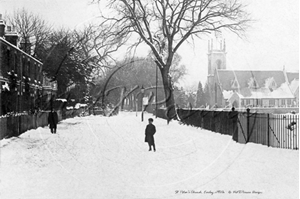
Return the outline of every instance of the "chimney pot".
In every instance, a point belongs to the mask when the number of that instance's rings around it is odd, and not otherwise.
[[[0,37],[3,37],[5,33],[5,22],[2,18],[2,14],[0,14]]]
[[[11,26],[7,26],[7,32],[11,32],[12,30]]]
[[[17,46],[18,37],[19,37],[17,32],[13,30],[12,26],[7,26],[7,28],[5,34],[5,39],[10,43],[16,46]]]

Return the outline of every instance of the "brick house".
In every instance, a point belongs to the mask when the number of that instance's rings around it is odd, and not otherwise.
[[[18,42],[19,38],[17,32],[9,26],[6,26],[5,22],[0,14],[0,87],[0,116],[11,112],[18,113],[32,110],[38,107],[38,104],[42,95],[55,95],[57,90],[56,82],[49,82],[47,78],[42,72],[43,63],[38,60],[23,49],[18,47]]]

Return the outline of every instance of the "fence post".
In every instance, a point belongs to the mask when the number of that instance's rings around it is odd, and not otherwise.
[[[250,120],[249,122],[250,118],[250,108],[247,108],[247,138],[246,143],[248,143],[250,138],[249,135],[250,137]]]
[[[270,140],[269,142],[270,136],[270,123],[269,112],[267,115],[267,122],[268,128],[267,126],[268,131],[267,129],[267,133],[268,139],[267,137],[268,146],[269,148],[270,144]]]

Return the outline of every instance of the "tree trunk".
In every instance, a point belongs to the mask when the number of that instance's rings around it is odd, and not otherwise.
[[[173,91],[173,87],[171,79],[169,75],[169,71],[167,70],[162,69],[161,71],[162,75],[162,79],[164,88],[165,96],[165,101],[167,109],[166,114],[168,122],[173,119],[177,119],[176,115],[175,104],[174,96]]]
[[[128,107],[129,111],[133,110],[133,106],[134,108],[133,103],[133,98],[132,100],[133,96],[134,95],[131,95],[128,97],[129,103]]]

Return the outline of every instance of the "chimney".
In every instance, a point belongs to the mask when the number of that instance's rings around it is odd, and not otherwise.
[[[7,28],[5,34],[5,39],[10,43],[16,46],[17,46],[18,35],[17,32],[16,32],[14,27],[12,28],[11,26],[7,26]]]
[[[23,38],[20,43],[20,48],[25,52],[29,54],[31,54],[31,45],[30,41],[28,37],[24,38],[26,39]]]
[[[3,37],[5,32],[5,22],[2,18],[2,14],[0,14],[0,37]]]

